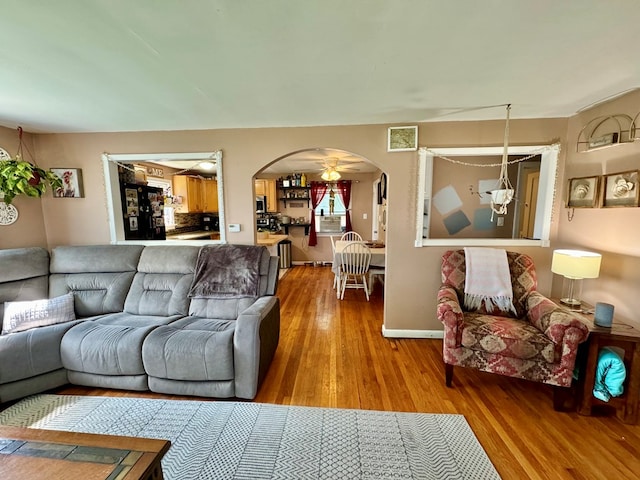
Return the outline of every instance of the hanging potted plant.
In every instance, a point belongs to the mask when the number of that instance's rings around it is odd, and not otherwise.
[[[62,180],[51,171],[47,171],[32,163],[26,161],[22,159],[22,127],[18,128],[20,141],[17,155],[13,158],[7,158],[8,155],[0,156],[0,201],[10,204],[17,195],[25,195],[31,197],[41,197],[45,192],[48,186],[54,191],[59,188],[62,188]]]

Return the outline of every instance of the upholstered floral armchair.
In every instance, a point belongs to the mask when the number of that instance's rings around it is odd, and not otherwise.
[[[443,354],[446,385],[451,387],[454,366],[470,367],[488,372],[540,382],[562,387],[571,387],[578,346],[587,339],[589,331],[584,319],[578,314],[559,307],[537,291],[537,278],[533,261],[529,256],[514,252],[506,252],[508,261],[513,293],[513,304],[517,313],[498,311],[487,313],[483,304],[476,312],[464,311],[463,306],[466,269],[464,250],[446,251],[442,259],[442,285],[438,294],[437,316],[444,326]],[[562,397],[556,389],[554,393],[554,408],[560,409]]]

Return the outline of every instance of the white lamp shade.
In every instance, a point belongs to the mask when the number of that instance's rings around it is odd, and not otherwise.
[[[552,272],[573,279],[596,278],[599,276],[599,272],[601,261],[601,254],[591,252],[576,250],[562,249],[553,251],[552,265],[551,268]]]
[[[331,169],[327,169],[321,174],[321,178],[326,181],[335,181],[341,178],[341,176],[337,170],[330,168]]]

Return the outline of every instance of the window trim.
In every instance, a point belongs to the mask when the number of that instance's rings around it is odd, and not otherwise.
[[[103,170],[106,196],[106,205],[108,217],[111,244],[171,245],[175,244],[200,245],[215,243],[226,243],[226,228],[224,206],[224,197],[222,150],[212,152],[174,153],[115,154],[102,153]],[[114,212],[122,212],[122,202],[119,194],[120,188],[118,176],[117,163],[129,163],[161,161],[191,161],[195,163],[208,160],[216,160],[216,174],[218,185],[220,240],[124,240],[123,216]]]
[[[322,235],[329,236],[343,233],[342,231],[336,232],[320,231],[320,218],[322,218],[318,210],[322,208],[320,205],[329,194],[328,191],[323,196],[321,201],[314,211],[315,213],[315,220],[316,224],[315,226],[317,235]],[[341,228],[344,228],[346,224],[346,214],[349,208],[343,205],[342,199],[338,193],[336,193],[336,198],[344,208],[344,209],[338,212],[334,211],[334,215],[327,215],[325,211],[325,216],[337,216],[341,217]]]
[[[530,246],[549,247],[553,206],[556,189],[556,178],[560,144],[550,145],[516,146],[508,146],[508,155],[528,155],[536,153],[541,156],[540,180],[538,196],[538,204],[541,214],[540,239],[536,240],[513,238],[509,239],[489,238],[448,238],[437,239],[423,238],[424,220],[425,214],[430,218],[432,192],[433,160],[436,155],[441,155],[449,157],[462,156],[501,156],[504,147],[429,148],[421,147],[418,153],[418,185],[416,199],[416,234],[415,247],[438,246]],[[429,200],[428,211],[425,212],[425,200]]]

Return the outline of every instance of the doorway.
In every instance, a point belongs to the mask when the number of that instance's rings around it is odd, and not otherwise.
[[[385,216],[383,205],[380,204],[379,187],[383,173],[374,163],[356,153],[328,147],[294,151],[275,159],[256,172],[252,180],[256,191],[256,185],[263,180],[275,182],[277,209],[269,215],[289,223],[286,232],[291,243],[291,256],[293,265],[311,264],[316,265],[332,265],[334,260],[331,238],[339,239],[345,229],[344,212],[349,211],[352,229],[360,234],[362,239],[385,243],[385,232],[380,219]],[[349,205],[344,206],[344,210],[337,209],[333,212],[319,204],[314,211],[314,227],[316,231],[317,244],[313,246],[309,245],[309,235],[311,226],[313,205],[310,195],[310,182],[322,182],[329,186],[327,192],[333,190],[334,197],[338,197],[335,180],[327,180],[329,171],[339,174],[339,180],[351,180],[351,196]],[[306,185],[303,189],[296,183],[295,188],[289,182],[297,182],[303,173]],[[256,214],[256,221],[261,220],[266,223],[261,214]],[[299,222],[307,228],[293,226],[294,222]],[[340,206],[337,200],[334,204]]]

